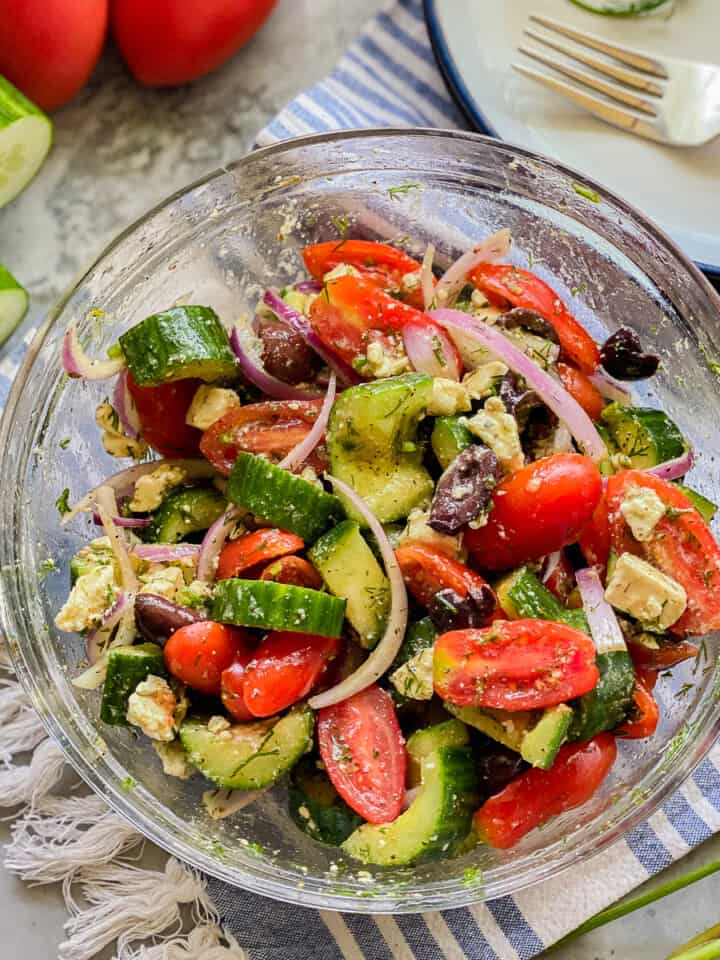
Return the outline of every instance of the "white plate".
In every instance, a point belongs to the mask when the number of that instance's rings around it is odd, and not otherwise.
[[[558,160],[598,180],[653,218],[687,254],[709,271],[720,273],[720,140],[699,148],[673,148],[651,143],[618,130],[598,120],[575,105],[512,70],[511,61],[526,59],[514,52],[531,12],[540,12],[606,38],[658,54],[720,63],[720,0],[677,0],[673,15],[657,14],[634,18],[615,18],[587,13],[566,0],[425,0],[429,29],[438,60],[449,85],[474,125],[479,129]]]

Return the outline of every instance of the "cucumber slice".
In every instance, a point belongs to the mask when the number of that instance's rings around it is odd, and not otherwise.
[[[139,386],[154,386],[180,379],[198,378],[206,382],[237,380],[237,362],[230,346],[228,334],[214,311],[210,307],[183,305],[149,316],[121,336],[119,342],[128,367]]]
[[[614,16],[631,16],[651,12],[663,6],[672,7],[674,0],[570,0],[577,6],[587,11],[603,15]]]
[[[51,146],[53,131],[51,120],[7,80],[0,76],[0,208],[10,202],[28,185],[40,168]]]
[[[288,796],[289,811],[292,819],[301,830],[314,840],[332,846],[339,846],[363,823],[363,819],[349,807],[337,792],[325,773],[317,768],[314,757],[306,757],[292,770]]]
[[[231,472],[228,485],[228,496],[230,500],[252,513],[257,518],[269,524],[294,533],[307,542],[315,540],[343,515],[340,500],[311,483],[252,454],[240,451]]]
[[[532,765],[541,769],[547,769],[551,767],[560,748],[567,739],[570,726],[573,721],[574,715],[573,709],[564,703],[553,707],[546,708],[538,722],[524,737],[520,747],[520,753],[524,760]]]
[[[389,610],[389,582],[372,551],[363,537],[356,522],[349,520],[342,522],[322,536],[308,552],[308,557],[320,573],[327,588],[334,595],[345,599],[347,603],[345,615],[358,634],[361,646],[366,649],[372,649],[383,634]]]
[[[619,451],[627,456],[633,469],[645,469],[676,458],[682,455],[686,449],[686,442],[679,428],[663,411],[646,408],[628,407],[614,401],[603,410],[601,417]]]
[[[436,418],[431,436],[431,447],[441,467],[444,471],[460,453],[474,441],[471,433],[464,424],[459,416],[441,416]]]
[[[185,539],[188,535],[206,530],[221,516],[226,507],[226,500],[215,488],[189,488],[171,493],[154,513],[152,526],[148,527],[144,539],[150,542],[175,543]]]
[[[283,630],[337,637],[341,634],[344,619],[345,601],[316,590],[269,581],[228,579],[216,583],[214,598],[211,602],[211,619],[219,622],[271,630]]]
[[[237,724],[219,733],[210,732],[205,723],[197,719],[188,719],[180,727],[179,736],[191,764],[199,769],[205,777],[221,787],[229,789],[257,789],[270,785],[291,768],[312,746],[314,715],[305,705],[294,708],[283,717],[243,724]]]
[[[4,266],[0,263],[0,346],[4,343],[22,321],[27,312],[29,305],[29,298],[27,292]],[[2,134],[0,130],[0,139]]]
[[[451,719],[444,722],[415,731],[409,738],[406,745],[408,757],[408,784],[412,787],[421,784],[421,768],[422,760],[441,748],[467,746],[470,742],[467,726],[458,719]]]
[[[154,643],[143,643],[131,646],[119,646],[110,650],[108,658],[107,671],[103,687],[100,718],[104,723],[115,725],[129,725],[126,717],[129,699],[136,687],[150,675],[165,677],[166,673],[163,652],[160,646]]]
[[[688,498],[706,523],[710,523],[718,510],[718,506],[698,492],[688,487],[681,484],[675,484]]]
[[[545,587],[528,567],[522,567],[500,580],[495,586],[499,604],[510,619],[537,619],[557,621],[589,634],[589,627],[583,610],[572,610],[565,608],[551,592]]]

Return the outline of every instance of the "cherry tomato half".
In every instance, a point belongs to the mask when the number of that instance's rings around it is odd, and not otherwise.
[[[530,831],[546,822],[552,817],[583,804],[592,796],[607,776],[618,754],[614,737],[607,733],[602,733],[585,743],[562,746],[550,770],[531,768],[520,775],[499,793],[487,800],[474,815],[474,826],[481,842],[499,849],[509,849]]]
[[[429,607],[436,594],[442,590],[450,588],[464,598],[474,588],[479,589],[487,585],[482,576],[438,549],[422,543],[410,543],[398,548],[395,552],[404,580],[413,597],[425,607]]]
[[[317,727],[320,754],[330,780],[348,805],[370,823],[380,824],[394,821],[401,813],[405,790],[406,767],[407,757],[402,734],[390,694],[374,685],[336,705],[319,710]]]
[[[221,552],[218,563],[216,578],[220,580],[236,577],[250,568],[281,556],[302,550],[305,542],[294,534],[275,528],[262,528],[246,534],[226,543]]]
[[[256,717],[270,716],[306,697],[316,684],[328,662],[337,655],[340,649],[340,641],[336,638],[293,632],[275,632],[267,635],[261,642],[245,670],[243,688],[243,695],[246,708]]]
[[[605,401],[600,393],[586,374],[574,367],[564,363],[558,363],[558,370],[564,388],[578,403],[593,421],[598,421],[605,406]]]
[[[444,700],[458,706],[488,707],[514,711],[550,707],[591,691],[597,684],[600,675],[595,662],[595,646],[587,635],[569,626],[548,621],[526,619],[511,621],[496,621],[489,627],[451,631],[440,636],[435,643],[433,671],[435,692]]]
[[[604,579],[610,552],[610,529],[605,496],[603,494],[587,526],[583,528],[578,537],[578,543],[588,565],[598,567],[602,578]]]
[[[201,385],[201,381],[196,379],[184,379],[157,386],[145,387],[138,386],[128,371],[127,382],[128,389],[135,403],[139,417],[142,437],[151,447],[165,457],[196,457],[202,435],[201,431],[186,424],[185,419],[197,389]]]
[[[293,555],[282,557],[272,562],[264,569],[259,579],[264,580],[270,580],[281,583],[319,590],[322,588],[322,579],[317,571],[308,560]]]
[[[658,636],[658,647],[650,647],[645,644],[634,641],[631,637],[627,637],[627,646],[637,672],[641,670],[656,671],[662,671],[670,668],[686,660],[696,657],[700,649],[695,645],[686,641],[672,642]]]
[[[592,517],[602,494],[602,479],[596,466],[589,458],[576,454],[557,454],[534,462],[517,471],[499,484],[493,494],[493,506],[486,525],[477,529],[467,529],[464,538],[473,560],[480,569],[499,570],[515,567],[527,561],[535,560],[575,542]]]
[[[636,677],[635,687],[633,693],[633,701],[629,718],[615,731],[615,735],[627,739],[643,739],[651,737],[656,731],[659,721],[659,712],[658,705],[649,689],[640,677]]]
[[[221,673],[221,698],[226,711],[238,722],[247,722],[255,719],[245,704],[243,693],[244,689],[245,670],[253,655],[249,649],[238,654],[234,662]]]
[[[249,635],[242,629],[217,623],[213,621],[201,621],[183,626],[172,634],[164,648],[164,657],[168,672],[197,691],[211,695],[219,695],[221,691],[221,675],[231,664],[248,650],[250,643]]]

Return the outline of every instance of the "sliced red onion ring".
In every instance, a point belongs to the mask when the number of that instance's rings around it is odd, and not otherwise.
[[[135,528],[143,528],[152,524],[152,520],[148,518],[114,516],[112,519],[114,524],[117,526],[130,529]],[[93,523],[99,526],[102,525],[102,521],[98,513],[93,511]]]
[[[566,425],[587,456],[597,463],[608,457],[606,447],[591,419],[573,397],[555,380],[497,330],[460,311],[449,309],[438,309],[428,315],[451,331],[457,331],[468,335],[489,350],[523,378],[542,400]]]
[[[431,242],[427,247],[423,258],[420,275],[424,306],[425,310],[431,309],[435,294],[435,288],[434,277],[432,269],[435,252],[435,247]]]
[[[510,229],[504,229],[486,238],[478,244],[463,254],[448,268],[439,281],[434,292],[434,299],[437,304],[450,305],[465,284],[468,273],[480,263],[492,262],[508,257],[512,241]]]
[[[305,280],[294,284],[293,289],[301,293],[306,294],[319,293],[322,289],[322,284],[315,280]]]
[[[133,549],[132,553],[141,560],[160,563],[177,561],[197,558],[201,548],[199,544],[138,544]]]
[[[125,363],[124,359],[106,360],[91,359],[87,356],[80,343],[75,325],[71,324],[67,329],[63,340],[62,353],[62,363],[65,373],[71,377],[94,381],[108,379],[119,373],[124,367]]]
[[[632,404],[633,398],[630,389],[624,384],[616,380],[599,369],[598,371],[590,375],[589,379],[594,385],[602,396],[607,399],[629,405]]]
[[[239,329],[236,325],[233,329],[230,339],[231,346],[239,362],[240,369],[246,378],[264,393],[273,398],[283,400],[302,400],[317,399],[321,394],[313,390],[304,390],[290,385],[272,376],[265,371],[257,357],[253,356],[250,350],[242,343]]]
[[[108,486],[100,486],[95,493],[95,501],[105,534],[109,538],[111,547],[119,567],[121,584],[125,591],[133,594],[138,590],[139,586],[130,558],[124,532],[114,524],[113,517],[117,515],[117,504],[114,490]]]
[[[117,414],[125,434],[132,439],[137,439],[140,435],[140,421],[136,406],[127,384],[128,370],[122,369],[116,382],[113,395],[113,406]]]
[[[337,685],[311,698],[308,702],[312,709],[320,709],[340,702],[367,688],[385,673],[392,663],[403,641],[408,618],[408,600],[404,581],[392,546],[382,526],[363,500],[347,484],[329,475],[325,476],[338,492],[342,493],[355,509],[366,521],[378,544],[390,585],[391,602],[387,625],[383,637],[365,661],[351,674]]]
[[[674,480],[684,476],[691,468],[694,462],[694,454],[692,448],[689,448],[682,456],[646,469],[644,471],[664,480]]]
[[[546,556],[543,565],[543,569],[541,581],[545,585],[555,571],[560,561],[562,555],[562,551],[558,550]]]
[[[229,535],[240,518],[242,512],[236,507],[231,507],[208,529],[200,547],[198,558],[196,573],[198,580],[209,582],[213,581],[215,577],[219,555]]]
[[[598,571],[594,568],[586,568],[576,572],[576,580],[594,644],[598,654],[627,649],[623,634],[614,611],[605,599],[603,586]]]
[[[434,324],[425,324],[410,322],[403,327],[402,333],[405,350],[412,366],[416,371],[438,377],[459,381],[461,372],[458,362],[458,351],[443,329]]]
[[[316,446],[321,442],[326,430],[330,413],[335,399],[336,391],[336,374],[332,372],[323,404],[319,413],[310,431],[280,462],[277,466],[291,471],[306,461],[312,453]]]
[[[269,288],[264,294],[263,301],[279,318],[301,334],[308,344],[337,375],[340,381],[349,385],[354,385],[360,383],[362,379],[351,366],[335,355],[327,348],[314,331],[307,318],[284,302],[278,294]]]
[[[104,613],[100,625],[86,636],[86,645],[87,657],[91,665],[96,663],[106,642],[115,626],[120,622],[128,607],[128,603],[133,601],[133,595],[120,593],[110,608]]]

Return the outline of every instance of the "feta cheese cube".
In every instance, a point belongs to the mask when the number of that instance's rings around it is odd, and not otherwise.
[[[605,598],[609,604],[649,626],[654,626],[663,630],[673,625],[685,611],[687,604],[687,596],[683,587],[673,579],[660,571],[644,560],[629,553],[623,553],[617,561],[607,585]]]
[[[470,398],[474,400],[483,399],[493,394],[497,381],[505,375],[509,369],[506,364],[498,360],[494,360],[482,364],[473,371],[465,376],[462,382]]]
[[[390,681],[398,692],[409,699],[420,700],[428,700],[432,698],[434,690],[433,685],[433,648],[429,647],[417,654],[392,673],[390,677]]]
[[[130,724],[138,726],[149,738],[159,741],[173,741],[175,734],[175,719],[176,697],[166,680],[151,674],[139,684],[131,695],[128,702],[127,719]]]
[[[204,431],[230,411],[241,406],[239,397],[234,390],[202,384],[196,391],[186,415],[186,423],[191,426]]]
[[[183,483],[186,478],[186,473],[182,468],[165,464],[142,476],[136,481],[133,497],[129,504],[130,511],[139,512],[151,512],[160,506],[165,495],[170,489]]]
[[[666,513],[666,506],[654,490],[631,484],[620,506],[620,511],[636,540],[646,542],[651,540],[656,526]]]
[[[79,632],[96,626],[104,613],[115,601],[119,588],[115,581],[115,564],[111,563],[99,564],[88,572],[78,577],[64,605],[55,617],[55,623],[58,629],[67,632]]]
[[[440,377],[434,377],[432,387],[432,395],[427,408],[428,416],[449,416],[457,413],[470,411],[471,407],[470,398],[464,384],[452,380]]]
[[[503,402],[497,397],[490,397],[485,401],[484,408],[466,421],[467,428],[491,448],[496,455],[501,466],[505,472],[512,472],[521,468],[524,464],[524,456],[521,445],[517,422],[505,409]]]
[[[148,448],[143,439],[134,439],[126,435],[120,422],[118,414],[109,402],[105,401],[96,408],[95,420],[97,425],[102,431],[102,441],[104,448],[109,455],[118,458],[129,457],[138,460],[142,459]]]

